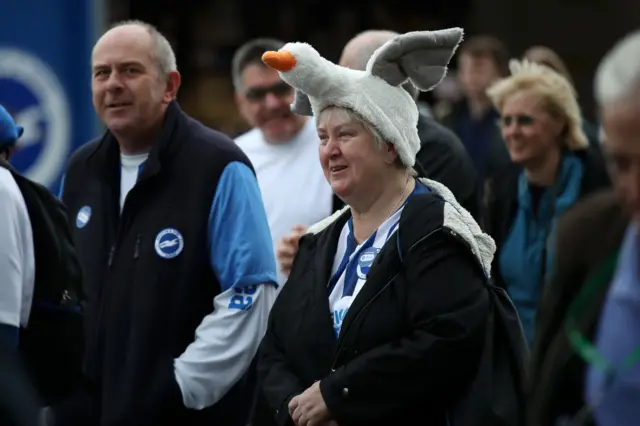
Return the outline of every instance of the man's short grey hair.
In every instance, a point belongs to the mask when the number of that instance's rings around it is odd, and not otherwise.
[[[385,44],[386,42],[399,35],[399,33],[389,30],[366,30],[356,35],[352,40],[361,38],[365,41],[360,42],[357,49],[349,57],[349,63],[352,68],[359,70],[365,70],[368,62],[378,48]],[[415,100],[417,100],[420,91],[410,82],[406,82],[403,87],[411,96]]]
[[[628,100],[632,96],[637,96],[640,88],[640,47],[640,30],[636,30],[626,36],[616,43],[612,49],[606,54],[597,69],[595,80],[595,97],[600,106]]]
[[[232,61],[232,80],[236,91],[242,90],[242,72],[250,65],[258,65],[266,67],[261,58],[266,51],[277,51],[283,47],[285,43],[277,39],[269,38],[258,38],[247,42],[238,48],[234,54]]]
[[[115,24],[109,29],[130,25],[138,26],[141,27],[147,31],[151,37],[155,48],[154,60],[156,61],[159,73],[161,77],[167,77],[170,72],[178,71],[176,57],[171,44],[163,34],[159,32],[157,28],[151,24],[138,20],[126,20]]]

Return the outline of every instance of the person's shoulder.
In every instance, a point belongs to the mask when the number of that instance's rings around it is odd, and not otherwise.
[[[248,164],[250,163],[246,155],[238,145],[227,135],[219,131],[213,129],[190,117],[187,117],[186,136],[184,140],[190,148],[188,151],[210,165],[212,160],[226,164],[236,161]]]
[[[583,198],[566,211],[559,221],[559,228],[563,233],[578,234],[586,230],[606,230],[611,223],[622,221],[626,223],[629,219],[628,215],[624,212],[623,207],[618,197],[612,189],[604,189],[591,193]]]
[[[464,148],[461,141],[454,132],[434,119],[423,114],[420,114],[418,124],[419,137],[422,145],[429,143],[436,143],[448,145],[455,149],[460,148]]]
[[[416,157],[421,164],[428,169],[431,163],[436,170],[429,171],[432,173],[441,169],[445,174],[449,172],[449,167],[454,167],[460,169],[456,172],[466,175],[471,175],[475,181],[475,173],[472,162],[460,138],[451,130],[438,122],[432,118],[420,115],[418,125],[418,132],[421,144],[420,149]],[[439,176],[430,176],[430,178],[436,178]]]
[[[10,207],[11,205],[18,206],[22,206],[24,203],[22,195],[18,185],[11,172],[7,169],[3,167],[0,167],[0,198],[4,207]]]
[[[407,225],[413,228],[425,230],[426,232],[443,226],[444,222],[444,207],[446,202],[442,196],[434,191],[431,191],[411,196],[404,209],[402,215],[402,223],[406,229]]]
[[[557,249],[564,259],[571,259],[580,265],[590,267],[599,264],[609,253],[620,245],[630,221],[630,217],[624,210],[621,203],[613,190],[600,190],[585,197],[572,206],[558,221],[556,233]]]
[[[77,148],[71,155],[67,163],[67,168],[69,168],[88,159],[91,155],[97,148],[103,138],[103,136],[92,139]]]
[[[485,187],[485,191],[488,191],[487,198],[491,201],[499,201],[504,202],[512,199],[517,191],[517,185],[519,177],[523,171],[522,166],[511,162],[500,165],[492,175],[487,177],[487,181]]]
[[[234,141],[238,146],[244,150],[251,148],[256,145],[260,143],[263,139],[261,131],[257,128],[254,128],[236,137]]]

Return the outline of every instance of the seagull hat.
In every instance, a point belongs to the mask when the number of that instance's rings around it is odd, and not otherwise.
[[[353,110],[374,126],[386,140],[394,145],[403,164],[409,167],[413,166],[420,147],[417,126],[419,113],[416,103],[402,85],[408,81],[422,91],[429,91],[438,85],[446,74],[448,65],[463,37],[463,30],[458,27],[444,30],[412,32],[396,36],[377,49],[369,60],[364,71],[345,68],[326,60],[309,44],[297,42],[287,44],[278,51],[265,52],[262,59],[265,64],[278,71],[282,79],[297,90],[291,109],[296,114],[318,116],[324,109],[334,106]]]

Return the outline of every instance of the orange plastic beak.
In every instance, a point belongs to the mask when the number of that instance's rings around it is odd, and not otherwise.
[[[281,72],[287,72],[293,69],[296,65],[296,60],[294,56],[291,52],[287,51],[267,51],[262,55],[262,60],[265,64],[274,69]]]

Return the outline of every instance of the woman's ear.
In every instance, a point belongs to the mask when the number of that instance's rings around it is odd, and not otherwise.
[[[392,143],[387,142],[385,143],[384,154],[385,160],[384,160],[386,164],[394,164],[398,158],[398,154],[395,147]]]

